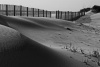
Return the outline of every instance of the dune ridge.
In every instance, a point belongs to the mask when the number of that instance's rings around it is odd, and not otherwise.
[[[23,44],[19,44],[19,45],[23,45],[15,49],[15,48],[10,49],[6,51],[0,53],[0,64],[1,62],[0,66],[3,67],[7,67],[11,66],[16,67],[23,67],[21,66],[27,67],[31,66],[38,67],[90,67],[81,62],[73,58],[73,59],[67,56],[67,54],[62,53],[61,48],[60,49],[58,48],[53,48],[54,44],[56,44],[58,47],[57,42],[56,40],[57,38],[59,42],[62,39],[62,42],[66,44],[67,39],[67,35],[68,35],[72,37],[77,35],[75,35],[71,36],[71,35],[75,33],[77,34],[77,31],[75,30],[82,27],[74,25],[74,23],[70,23],[69,21],[60,20],[45,18],[33,18],[19,17],[15,17],[13,16],[9,17],[0,15],[1,19],[0,20],[1,24],[12,28],[19,32],[22,40],[24,40],[24,42]],[[49,41],[55,41],[57,43],[55,43],[52,45],[50,45],[52,44],[47,42],[51,42]],[[56,34],[60,36],[60,35],[64,37],[61,38],[57,36],[56,35]],[[61,33],[61,32],[66,32],[62,34]],[[53,36],[54,34],[55,36],[55,37]],[[47,44],[45,43],[48,43],[48,46]],[[4,24],[1,23],[6,23]],[[70,39],[69,37],[69,39],[68,42]],[[66,39],[64,40],[66,41],[63,41],[63,40]],[[2,19],[3,17],[3,21]],[[79,34],[81,34],[80,32]],[[69,33],[66,33],[67,32]],[[49,38],[50,37],[52,38]],[[50,40],[51,39],[53,40]]]

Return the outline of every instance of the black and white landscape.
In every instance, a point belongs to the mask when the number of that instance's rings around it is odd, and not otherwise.
[[[85,15],[74,21],[69,21],[61,19],[56,19],[54,16],[56,15],[53,15],[53,18],[45,17],[36,17],[14,16],[10,16],[0,15],[0,67],[99,67],[100,65],[100,16],[99,9],[97,13],[95,9],[93,9],[86,12]],[[98,8],[100,8],[99,6]]]

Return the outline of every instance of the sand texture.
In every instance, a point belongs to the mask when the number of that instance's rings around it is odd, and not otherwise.
[[[85,22],[84,19],[80,20],[79,18],[78,23],[84,23],[83,25],[79,25],[76,23],[77,21],[75,23],[68,21],[51,18],[35,17],[24,17],[6,16],[0,15],[0,34],[0,49],[2,49],[2,51],[0,53],[0,67],[99,67],[98,60],[99,57],[94,57],[93,51],[100,51],[100,32],[98,28],[92,26],[86,25],[84,24],[86,23],[90,24],[91,22],[92,21],[88,18],[94,17],[95,18],[94,14],[92,15],[89,14],[88,16],[84,16],[84,18],[86,18]],[[5,43],[3,44],[1,44],[3,41]],[[8,44],[5,44],[6,42]],[[89,20],[88,22],[86,21]]]

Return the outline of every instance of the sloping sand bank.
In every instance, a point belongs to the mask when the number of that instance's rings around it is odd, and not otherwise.
[[[37,67],[90,67],[90,66],[83,63],[84,59],[83,56],[76,54],[76,55],[70,52],[65,49],[64,48],[64,47],[69,46],[74,46],[80,49],[80,48],[84,48],[87,51],[88,48],[91,48],[90,50],[90,52],[92,48],[94,44],[98,43],[100,42],[95,41],[96,38],[93,39],[90,38],[94,38],[92,36],[92,34],[96,37],[98,37],[93,33],[87,31],[88,28],[89,30],[93,28],[89,27],[88,26],[86,30],[84,27],[85,26],[80,27],[75,24],[68,21],[52,19],[48,18],[39,18],[33,17],[35,18],[27,17],[12,17],[14,16],[8,17],[0,15],[0,23],[3,25],[10,27],[14,29],[20,33],[20,37],[23,41],[23,43],[19,43],[18,46],[12,46],[12,48],[4,51],[0,52],[0,66],[3,67]],[[83,60],[78,59],[80,60],[78,60],[74,58],[78,58],[78,56],[81,56],[79,57]],[[77,57],[71,58],[71,56],[73,56],[75,55]],[[90,46],[87,45],[89,44]],[[13,45],[15,45],[14,43]],[[97,46],[99,46],[98,44]],[[90,44],[91,43],[93,44]]]

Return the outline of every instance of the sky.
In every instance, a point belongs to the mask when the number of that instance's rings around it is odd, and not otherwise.
[[[57,10],[64,11],[78,11],[83,8],[90,7],[92,7],[94,5],[100,5],[100,0],[0,0],[0,4],[7,4],[18,5],[22,5],[27,7],[36,8],[47,10],[53,11]]]

